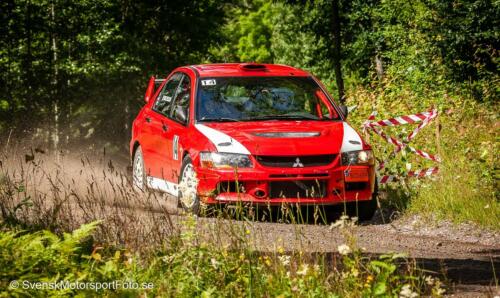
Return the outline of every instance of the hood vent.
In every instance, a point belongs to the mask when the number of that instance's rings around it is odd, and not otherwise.
[[[320,132],[265,132],[261,133],[254,133],[255,136],[270,138],[303,138],[316,137],[320,136]]]

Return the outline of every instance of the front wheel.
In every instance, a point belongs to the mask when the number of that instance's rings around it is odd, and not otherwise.
[[[186,156],[183,161],[181,169],[181,173],[179,179],[179,202],[182,208],[186,211],[195,214],[199,214],[202,205],[198,196],[197,191],[198,181],[195,170],[190,157]]]
[[[378,207],[377,199],[378,195],[378,182],[376,180],[375,184],[375,187],[371,200],[365,201],[353,202],[351,206],[353,210],[351,210],[352,216],[357,216],[360,222],[363,221],[371,220],[373,217]]]
[[[141,147],[139,146],[136,150],[134,155],[132,168],[133,182],[132,180],[133,186],[133,188],[139,191],[145,191],[146,189],[146,173],[144,163],[143,155]]]

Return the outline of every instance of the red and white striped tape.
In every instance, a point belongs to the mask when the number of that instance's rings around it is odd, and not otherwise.
[[[406,143],[410,142],[418,133],[422,129],[432,120],[437,116],[437,110],[433,109],[429,114],[428,117],[417,126],[405,139]],[[397,144],[396,147],[389,157],[383,161],[379,164],[378,171],[384,168],[387,161],[395,156],[399,152],[407,145],[401,142],[398,142],[403,144],[403,146]],[[431,155],[425,152],[421,151],[409,146],[410,150],[418,155],[431,160],[436,161],[440,161],[439,157]],[[378,131],[373,127],[370,128],[377,133]],[[373,118],[374,113],[369,117]],[[421,115],[425,113],[421,113]]]
[[[432,168],[418,170],[412,171],[411,170],[408,174],[409,177],[416,177],[420,178],[433,175],[438,173],[439,172],[439,168],[437,167],[430,167]]]
[[[365,133],[368,128],[380,136],[389,143],[396,147],[387,159],[379,163],[378,171],[382,170],[385,166],[386,163],[405,147],[408,147],[410,151],[421,157],[437,162],[441,161],[439,157],[420,150],[408,145],[409,142],[414,139],[417,134],[435,118],[436,118],[438,114],[436,109],[429,110],[431,111],[410,115],[396,117],[378,121],[374,121],[377,113],[374,111],[363,124],[363,129]],[[406,137],[403,142],[382,132],[375,127],[394,126],[417,123],[420,122],[418,126]],[[436,174],[438,171],[438,167],[415,171],[410,171],[405,177],[424,177]],[[384,175],[379,178],[379,182],[381,184],[395,181],[400,178],[398,176],[390,175]]]
[[[431,176],[436,174],[440,171],[438,167],[431,167],[431,168],[413,171],[408,172],[408,173],[405,177],[412,177],[421,178]],[[378,180],[379,184],[383,184],[397,181],[402,178],[402,177],[394,175],[383,175],[378,178]]]
[[[399,152],[402,148],[407,147],[409,148],[411,152],[415,153],[417,155],[422,157],[433,161],[440,162],[440,157],[436,156],[415,148],[398,140],[393,137],[386,135],[385,133],[374,128],[371,129],[375,132],[375,133],[379,135],[388,142],[396,146],[395,153]]]
[[[438,114],[436,109],[433,109],[430,113],[427,118],[422,121],[407,137],[406,140],[406,142],[410,142],[418,133],[421,130],[431,122],[429,121],[431,121],[436,118]]]
[[[411,115],[403,116],[376,121],[369,122],[365,122],[365,126],[373,127],[378,126],[396,126],[400,125],[411,124],[423,121],[428,118],[432,112],[433,111],[429,112],[425,112]],[[377,114],[372,113],[368,119],[369,120],[374,120],[374,116]]]

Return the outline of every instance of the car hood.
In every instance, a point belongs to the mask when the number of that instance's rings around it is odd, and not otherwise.
[[[341,121],[265,121],[261,122],[233,122],[196,124],[195,127],[213,143],[219,152],[226,152],[259,155],[290,155],[294,156],[303,155],[337,154],[342,151],[362,150],[362,141],[358,134],[345,122]]]

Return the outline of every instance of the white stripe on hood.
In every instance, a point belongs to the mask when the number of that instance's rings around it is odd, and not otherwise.
[[[232,153],[245,154],[251,154],[246,147],[245,147],[235,139],[220,131],[207,126],[202,124],[195,124],[195,127],[213,143],[217,149],[218,152]]]
[[[363,149],[362,145],[362,141],[359,135],[358,134],[347,122],[343,122],[343,137],[342,146],[340,151],[343,152],[354,151],[358,151]]]

